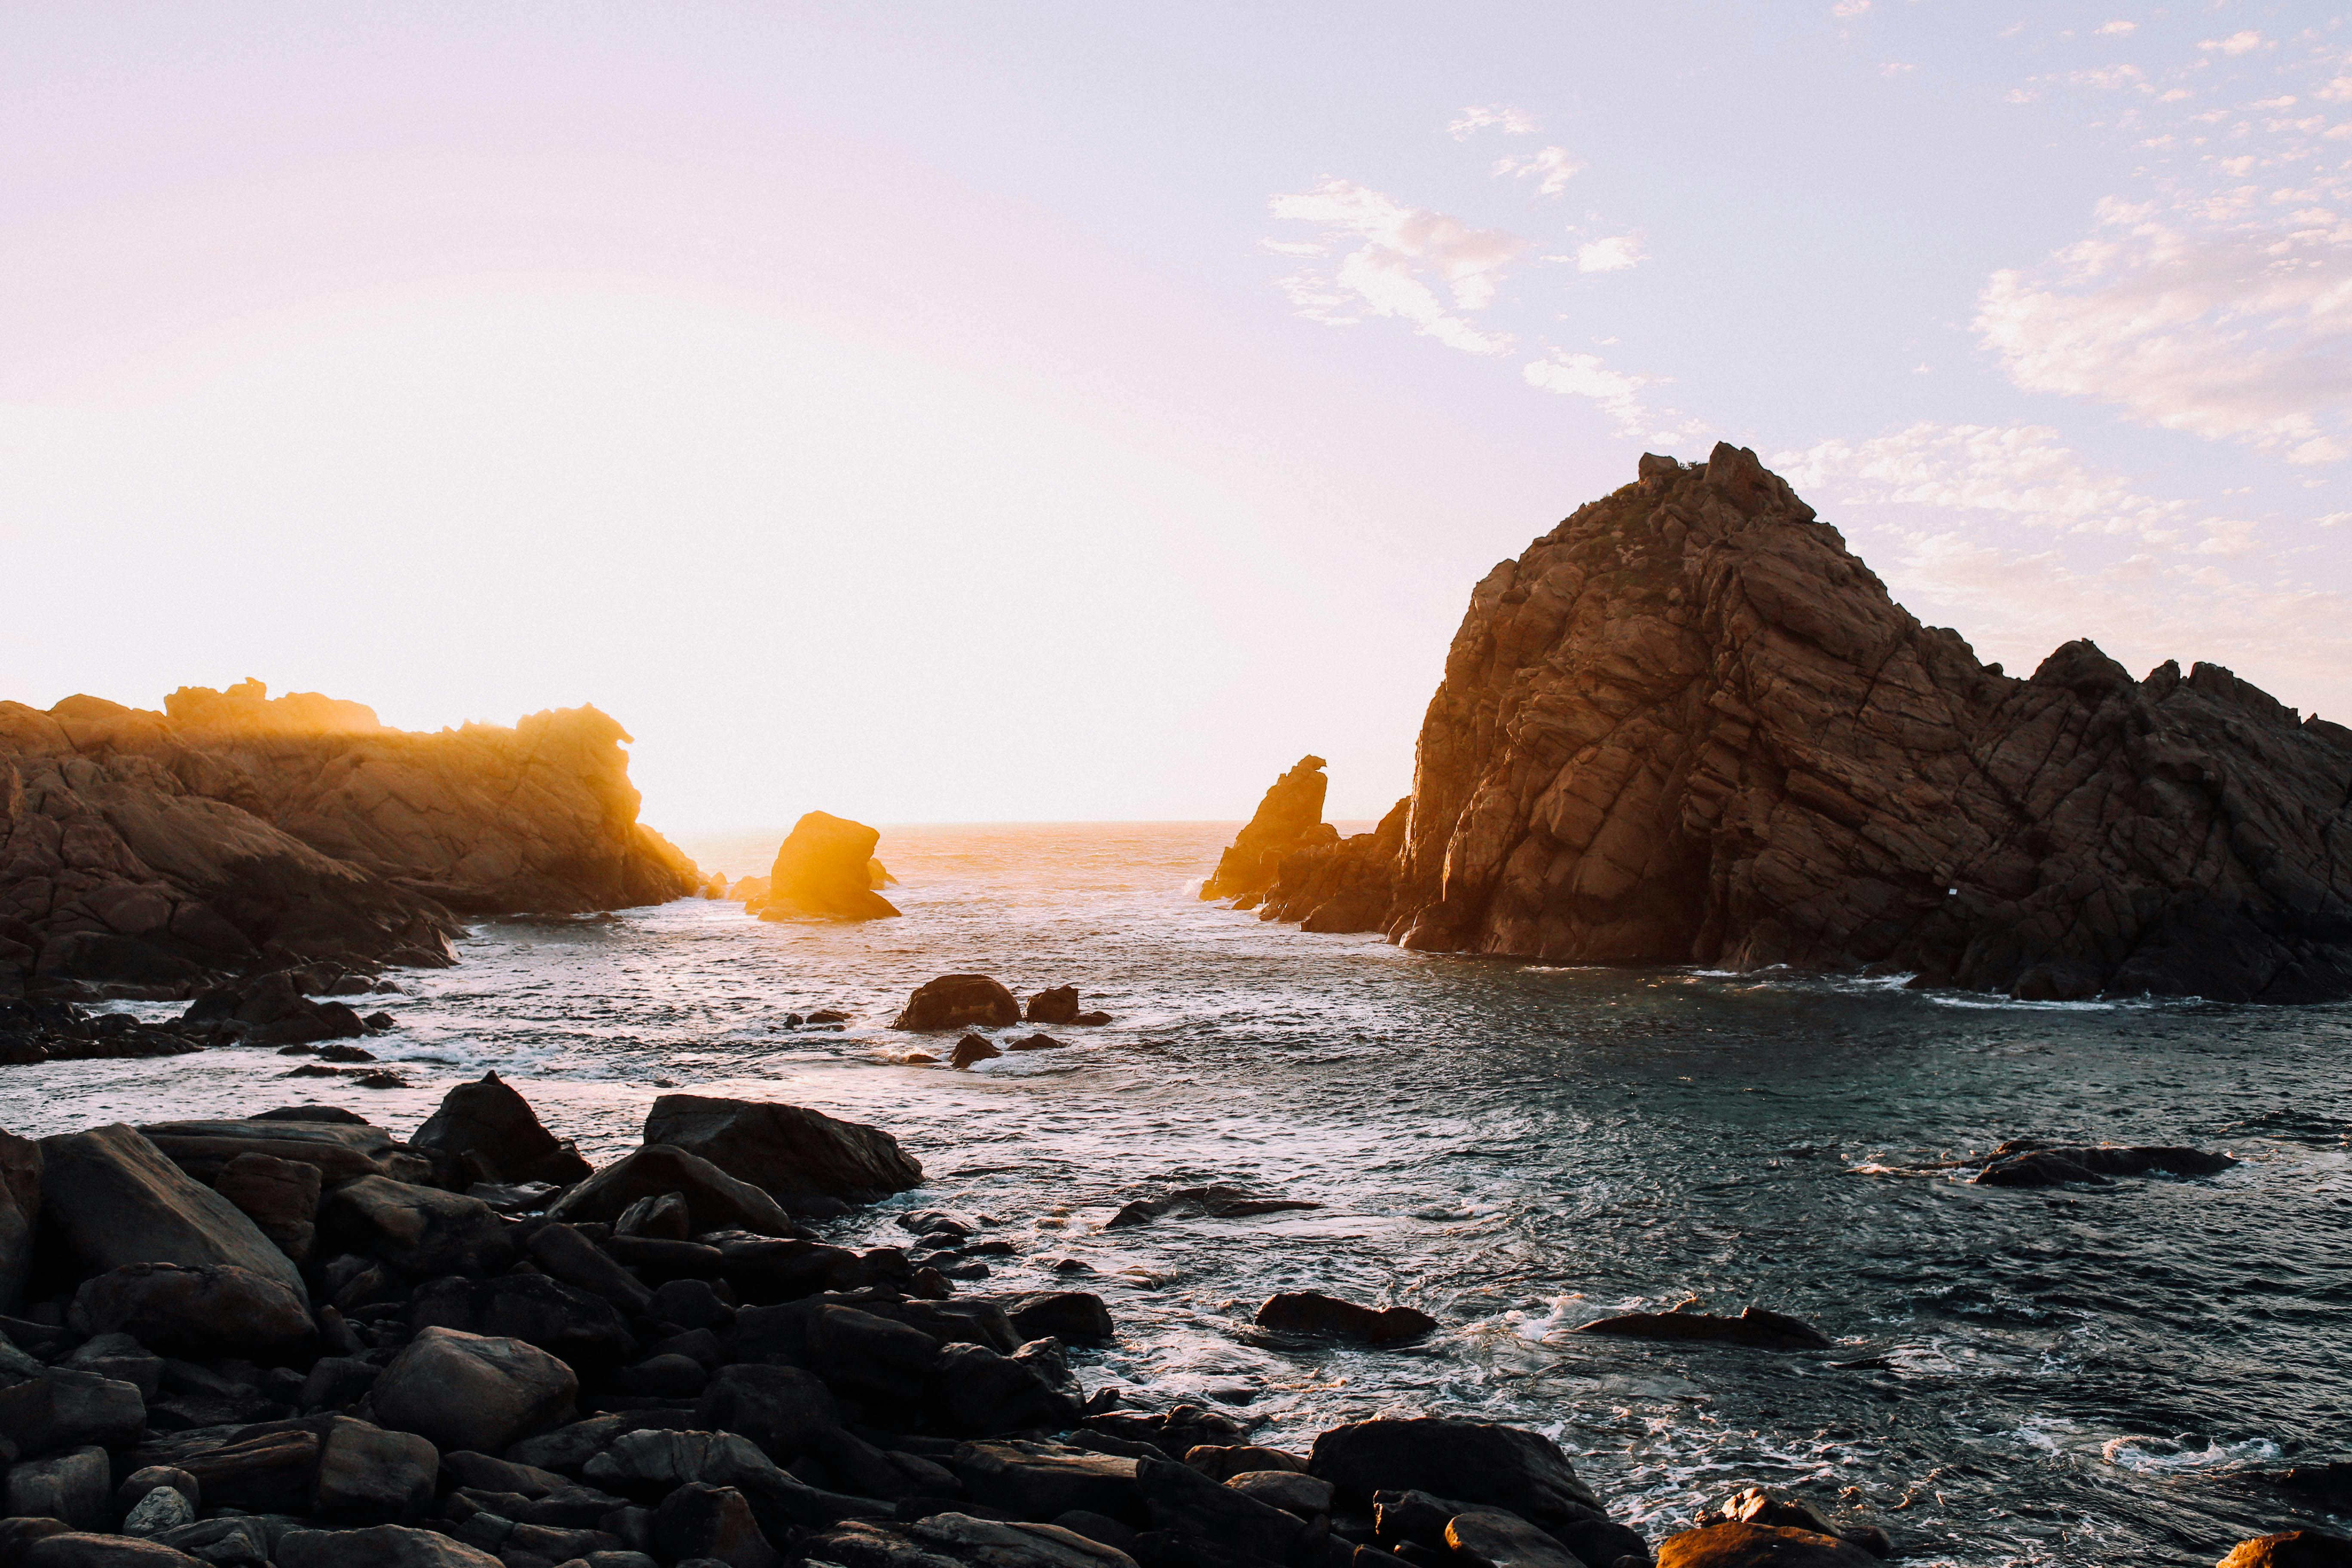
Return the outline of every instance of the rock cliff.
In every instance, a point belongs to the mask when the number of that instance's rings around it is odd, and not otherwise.
[[[181,995],[212,975],[322,960],[362,964],[446,964],[454,913],[573,912],[667,900],[695,886],[692,863],[635,818],[639,797],[628,782],[622,727],[592,707],[539,713],[510,729],[476,724],[428,735],[385,729],[364,706],[305,693],[270,700],[257,681],[219,691],[184,688],[155,713],[79,695],[44,711],[0,701],[0,996],[83,982]]]
[[[1309,754],[1278,778],[1267,791],[1249,823],[1223,853],[1214,873],[1203,882],[1200,896],[1204,900],[1233,898],[1237,908],[1249,908],[1270,889],[1285,858],[1301,848],[1338,842],[1338,833],[1320,819],[1328,788],[1324,760]]]
[[[1873,971],[2039,1000],[2148,994],[2291,1003],[2352,996],[2352,730],[2293,711],[2219,666],[2165,664],[2138,680],[2086,640],[2065,644],[2026,679],[1981,664],[1956,631],[1921,626],[1793,491],[1747,451],[1719,445],[1703,465],[1644,456],[1638,481],[1583,508],[1477,584],[1419,738],[1413,793],[1374,835],[1295,850],[1284,858],[1260,913],[1325,930],[1381,931],[1407,947],[1601,963]]]

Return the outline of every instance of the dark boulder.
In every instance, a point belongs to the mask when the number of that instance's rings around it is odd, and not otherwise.
[[[335,1531],[299,1529],[289,1531],[279,1539],[274,1552],[275,1568],[505,1568],[499,1557],[438,1532],[398,1524],[384,1524],[364,1529]]]
[[[602,1367],[618,1363],[632,1352],[633,1343],[626,1321],[610,1301],[541,1274],[516,1273],[483,1279],[446,1277],[419,1285],[412,1298],[408,1321],[413,1329],[444,1328],[488,1338],[520,1340],[574,1367]]]
[[[143,1345],[182,1354],[217,1355],[225,1352],[266,1356],[284,1354],[310,1338],[315,1331],[306,1304],[280,1281],[237,1267],[141,1263],[122,1266],[84,1281],[73,1298],[68,1319],[77,1331],[89,1334],[129,1333]]]
[[[43,1536],[27,1543],[16,1557],[16,1568],[204,1568],[199,1560],[155,1540],[105,1533],[70,1531]]]
[[[923,1170],[887,1131],[789,1104],[672,1093],[656,1100],[643,1129],[646,1144],[673,1146],[693,1153],[738,1179],[761,1187],[788,1209],[812,1196],[866,1204],[921,1184]]]
[[[1305,1475],[1308,1460],[1287,1451],[1250,1445],[1196,1447],[1185,1454],[1183,1462],[1212,1479],[1223,1482],[1245,1473],[1288,1469]]]
[[[950,1431],[963,1436],[991,1436],[1035,1430],[1060,1430],[1076,1425],[1084,1415],[1064,1367],[1041,1363],[1037,1357],[1022,1353],[1008,1356],[984,1345],[955,1342],[940,1348],[933,1384],[935,1404]]]
[[[1003,1440],[966,1442],[943,1459],[978,1502],[1025,1519],[1050,1519],[1073,1510],[1106,1516],[1131,1528],[1140,1527],[1147,1520],[1144,1495],[1138,1482],[1136,1458],[1033,1442]]]
[[[1043,1291],[999,1299],[1000,1304],[1024,1341],[1049,1337],[1074,1343],[1108,1343],[1115,1338],[1115,1324],[1100,1296],[1082,1291]]]
[[[1376,1310],[1314,1291],[1277,1293],[1262,1304],[1254,1320],[1259,1326],[1281,1331],[1336,1337],[1374,1345],[1403,1343],[1424,1336],[1438,1327],[1435,1319],[1415,1309],[1402,1306]]]
[[[439,1469],[439,1453],[429,1440],[414,1433],[386,1430],[366,1422],[337,1415],[327,1424],[320,1447],[312,1511],[322,1520],[343,1524],[369,1524],[396,1521],[419,1515],[432,1501]]]
[[[316,1165],[258,1152],[244,1152],[230,1158],[212,1183],[215,1190],[251,1219],[265,1237],[298,1263],[307,1259],[315,1236],[317,1212],[322,1186],[320,1171]]]
[[[692,1235],[690,1213],[681,1194],[672,1193],[638,1199],[622,1213],[612,1227],[616,1237],[640,1237],[653,1239],[687,1240]]]
[[[409,1139],[412,1145],[469,1160],[474,1179],[504,1183],[545,1182],[563,1186],[587,1178],[592,1169],[569,1140],[560,1140],[543,1127],[523,1097],[491,1071],[478,1081],[453,1086],[437,1109]]]
[[[798,1227],[769,1193],[724,1171],[685,1149],[658,1144],[643,1147],[570,1189],[547,1211],[550,1219],[575,1223],[593,1221],[610,1223],[640,1199],[677,1192],[685,1197],[696,1235],[733,1229],[771,1237],[791,1237]]]
[[[923,1398],[941,1363],[941,1346],[932,1336],[912,1327],[850,1307],[824,1304],[806,1321],[809,1365],[835,1390],[853,1396],[910,1405]]]
[[[1459,1513],[1447,1521],[1444,1538],[1445,1545],[1461,1560],[1493,1564],[1495,1568],[1584,1568],[1583,1560],[1546,1532],[1510,1513],[1493,1510],[1472,1510]]]
[[[1187,1466],[1170,1460],[1146,1458],[1136,1461],[1137,1484],[1144,1496],[1152,1529],[1182,1542],[1202,1542],[1249,1557],[1282,1563],[1307,1526],[1298,1517],[1209,1479]]]
[[[880,837],[877,829],[817,810],[805,814],[780,847],[763,889],[746,900],[746,911],[767,921],[803,918],[858,921],[896,917],[900,912],[875,889],[887,873],[880,873],[873,854]]]
[[[0,1130],[0,1312],[12,1312],[18,1307],[32,1269],[34,1244],[40,1215],[43,1159],[40,1143]]]
[[[401,1146],[388,1131],[330,1107],[315,1107],[316,1116],[292,1117],[277,1111],[248,1119],[185,1121],[144,1124],[139,1130],[168,1158],[201,1183],[215,1181],[228,1161],[253,1152],[317,1166],[327,1187],[364,1175],[381,1175],[403,1182],[430,1183],[436,1180],[435,1158]]]
[[[282,970],[205,988],[198,993],[181,1019],[185,1025],[221,1032],[251,1046],[278,1047],[364,1036],[365,1026],[354,1010],[341,1002],[317,1002],[303,994],[300,974]]]
[[[1682,1532],[1665,1539],[1657,1551],[1656,1568],[1877,1568],[1878,1560],[1863,1550],[1835,1537],[1808,1531],[1732,1521]]]
[[[1080,994],[1076,986],[1066,985],[1044,990],[1029,997],[1024,1011],[1024,1021],[1034,1024],[1056,1025],[1075,1024],[1080,1014]]]
[[[179,1453],[173,1463],[195,1480],[206,1509],[234,1509],[251,1513],[301,1513],[312,1505],[320,1443],[317,1434],[304,1427],[289,1426],[282,1428],[262,1427],[249,1436],[238,1435],[226,1444],[198,1439],[200,1446]]]
[[[110,1522],[110,1465],[105,1449],[95,1446],[85,1446],[15,1464],[8,1468],[5,1483],[5,1510],[9,1516],[54,1518],[77,1530],[100,1530]]]
[[[736,1364],[719,1368],[703,1390],[696,1414],[714,1430],[740,1433],[773,1456],[794,1457],[842,1425],[840,1412],[832,1393],[817,1376],[801,1368],[757,1364]]]
[[[61,1445],[93,1445],[117,1449],[135,1443],[149,1420],[156,1415],[134,1383],[59,1366],[46,1374],[51,1389],[50,1441]]]
[[[128,1126],[118,1124],[43,1140],[43,1205],[46,1220],[86,1268],[100,1271],[134,1263],[167,1262],[194,1267],[227,1265],[278,1281],[307,1305],[308,1294],[295,1264],[228,1200],[190,1178],[148,1139]]]
[[[1008,1041],[1004,1048],[1011,1051],[1029,1051],[1064,1048],[1065,1043],[1040,1032],[1030,1036]]]
[[[2179,1146],[2063,1145],[2022,1138],[1999,1145],[1975,1177],[1972,1184],[2005,1187],[2047,1187],[2073,1183],[2101,1184],[2115,1176],[2140,1176],[2158,1172],[2183,1176],[2211,1175],[2236,1165],[2239,1161],[2226,1154]]]
[[[1106,1226],[1108,1229],[1148,1223],[1158,1218],[1211,1217],[1215,1218],[1247,1217],[1268,1213],[1311,1210],[1323,1206],[1316,1201],[1283,1198],[1253,1193],[1223,1184],[1177,1189],[1157,1197],[1131,1201],[1116,1213]]]
[[[1332,1428],[1318,1436],[1309,1461],[1309,1473],[1333,1482],[1344,1505],[1368,1509],[1375,1492],[1417,1490],[1474,1505],[1491,1504],[1551,1531],[1579,1520],[1606,1518],[1606,1511],[1556,1445],[1537,1432],[1493,1424],[1441,1418],[1367,1421]]]
[[[515,1251],[509,1223],[481,1201],[457,1193],[370,1175],[335,1188],[322,1205],[320,1225],[331,1246],[373,1258],[413,1273],[478,1276],[500,1273],[512,1264]]]
[[[1000,1058],[1004,1054],[994,1043],[978,1033],[968,1033],[957,1041],[950,1054],[950,1066],[955,1070],[967,1070],[981,1061]]]
[[[1662,1313],[1633,1313],[1615,1315],[1577,1326],[1577,1331],[1599,1335],[1661,1340],[1716,1342],[1774,1351],[1830,1348],[1832,1342],[1817,1329],[1793,1317],[1750,1306],[1735,1318],[1681,1310]]]
[[[474,1335],[436,1327],[421,1331],[385,1368],[369,1397],[383,1426],[424,1436],[440,1448],[499,1452],[520,1438],[556,1425],[569,1414],[578,1385],[571,1367],[522,1341]]]
[[[1020,1005],[1006,986],[988,976],[970,973],[940,976],[918,987],[891,1027],[908,1030],[937,1030],[971,1026],[1006,1026],[1022,1021]]]
[[[677,1563],[689,1559],[708,1559],[727,1564],[729,1568],[782,1568],[783,1560],[762,1533],[743,1494],[735,1489],[691,1481],[667,1495],[656,1512],[654,1521],[655,1555],[664,1562]]]
[[[652,1302],[652,1290],[572,1225],[554,1221],[532,1231],[529,1245],[530,1259],[551,1277],[598,1296],[633,1315],[644,1316]]]

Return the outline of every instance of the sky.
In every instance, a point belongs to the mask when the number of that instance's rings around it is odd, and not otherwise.
[[[1097,5],[108,4],[0,6],[0,694],[44,707],[79,690],[152,708],[180,684],[325,690],[418,730],[593,701],[627,726],[646,820],[673,834],[760,828],[819,808],[872,822],[1236,818],[1302,752],[1329,759],[1333,817],[1374,817],[1410,786],[1413,738],[1475,581],[1658,450],[1695,460],[1727,438],[1784,473],[1913,611],[2019,674],[2079,636],[2141,672],[2168,658],[2223,663],[2300,710],[2352,719],[2352,35],[2325,6],[1809,0],[1795,4]]]

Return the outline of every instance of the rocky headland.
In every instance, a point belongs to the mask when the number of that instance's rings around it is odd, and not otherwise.
[[[2288,708],[2218,665],[2166,663],[2138,679],[2086,640],[2066,643],[2025,679],[1980,663],[1957,631],[1922,626],[1792,489],[1746,450],[1719,444],[1704,464],[1643,456],[1637,481],[1582,508],[1477,584],[1420,733],[1412,793],[1370,835],[1315,837],[1297,808],[1322,792],[1317,758],[1284,776],[1206,889],[1320,931],[1380,931],[1408,948],[1589,963],[1915,974],[1916,981],[2049,1000],[2143,994],[2288,1004],[2352,997],[2352,730]]]
[[[447,964],[460,914],[579,913],[662,901],[695,889],[698,874],[686,857],[639,821],[620,725],[593,707],[538,712],[510,728],[474,724],[428,734],[386,729],[365,706],[306,692],[271,700],[258,681],[220,690],[181,689],[156,712],[79,695],[46,711],[0,701],[0,997],[185,996],[220,978],[322,963],[355,968]]]

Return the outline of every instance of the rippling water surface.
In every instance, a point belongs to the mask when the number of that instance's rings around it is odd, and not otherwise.
[[[1141,1405],[1190,1398],[1264,1420],[1258,1441],[1301,1444],[1321,1426],[1379,1411],[1458,1411],[1544,1428],[1654,1540],[1739,1482],[1783,1483],[1875,1513],[1918,1563],[2210,1563],[2239,1537],[2309,1520],[2242,1472],[2345,1452],[2352,1367],[2352,1009],[2021,1004],[1798,978],[1586,970],[1410,954],[1370,938],[1307,935],[1196,900],[1230,824],[893,828],[882,845],[906,919],[856,927],[753,921],[733,905],[686,900],[595,924],[483,923],[452,971],[404,974],[396,1032],[371,1045],[417,1085],[381,1092],[280,1076],[290,1063],[264,1050],[9,1069],[10,1124],[32,1132],[331,1100],[406,1132],[454,1082],[494,1067],[595,1158],[621,1152],[665,1087],[786,1099],[889,1128],[925,1164],[929,1185],[840,1229],[904,1240],[889,1215],[935,1203],[1000,1215],[1024,1251],[971,1290],[1069,1282],[1102,1291],[1123,1327],[1118,1348],[1078,1357],[1087,1384],[1123,1384]],[[916,984],[960,969],[992,973],[1021,993],[1073,983],[1117,1021],[961,1074],[899,1059],[924,1043],[884,1026]],[[2245,1163],[2218,1177],[2052,1192],[1998,1191],[1904,1170],[2024,1134],[2225,1147]],[[1839,1342],[1833,1352],[1794,1355],[1576,1335],[1581,1321],[1694,1297],[1713,1311],[1758,1303],[1811,1319]],[[1265,1295],[1303,1287],[1433,1312],[1445,1327],[1423,1346],[1376,1354],[1275,1342],[1247,1325]],[[1315,1212],[1102,1230],[1116,1205],[1162,1184],[1211,1179],[1321,1201]],[[688,845],[708,865],[764,872],[772,836]],[[782,1016],[832,1005],[852,1016],[839,1032],[787,1029]]]

